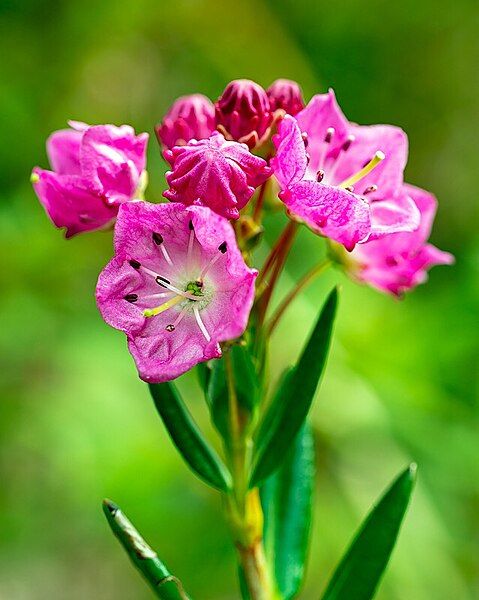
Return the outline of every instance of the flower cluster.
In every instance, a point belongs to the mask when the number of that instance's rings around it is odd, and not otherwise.
[[[315,96],[306,104],[297,82],[283,79],[275,81],[267,90],[249,80],[231,81],[215,104],[200,93],[181,97],[173,104],[155,131],[170,170],[166,172],[166,203],[152,204],[142,200],[146,177],[147,133],[136,135],[130,126],[97,125],[70,122],[71,129],[54,132],[46,142],[52,172],[35,167],[32,174],[33,187],[55,226],[66,228],[67,237],[86,231],[105,228],[115,222],[115,256],[100,275],[97,290],[98,306],[106,322],[127,334],[129,347],[143,379],[155,382],[173,379],[199,362],[221,356],[221,344],[244,334],[252,306],[261,305],[256,325],[261,325],[271,293],[261,297],[263,290],[254,291],[257,271],[250,266],[250,254],[241,253],[243,224],[253,224],[260,232],[265,195],[276,191],[288,217],[326,239],[331,252],[352,278],[397,296],[423,282],[431,265],[452,263],[453,257],[427,243],[436,209],[435,197],[404,182],[403,175],[407,160],[407,137],[401,129],[387,125],[361,126],[348,121],[338,105],[333,91]],[[288,249],[277,247],[263,268],[262,279],[267,283],[266,271],[279,272]]]

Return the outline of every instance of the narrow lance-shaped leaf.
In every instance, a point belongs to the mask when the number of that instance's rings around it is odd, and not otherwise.
[[[298,364],[286,378],[283,384],[277,392],[259,428],[255,450],[252,475],[250,481],[250,487],[256,486],[274,471],[283,461],[285,455],[305,420],[310,408],[325,366],[331,339],[332,330],[337,307],[338,294],[336,287],[330,293],[321,311],[319,318],[299,360]]]
[[[190,468],[204,481],[213,487],[226,492],[231,485],[231,475],[217,454],[204,437],[190,414],[174,384],[170,383],[149,384],[150,391],[159,414],[174,444]]]
[[[309,539],[314,481],[314,447],[312,433],[309,426],[306,422],[297,437],[283,465],[271,476],[266,480],[261,489],[261,497],[265,520],[264,539],[266,555],[275,580],[277,590],[280,598],[286,600],[296,597],[303,582]]]
[[[170,573],[166,567],[158,557],[156,553],[145,541],[133,525],[122,512],[119,507],[109,500],[103,500],[103,510],[113,532],[127,553],[130,559],[146,580],[154,591],[156,596],[163,600],[189,600],[189,596],[185,592],[180,581]]]
[[[333,575],[322,600],[369,600],[373,598],[394,547],[402,521],[406,511],[414,485],[416,476],[416,465],[412,464],[393,483],[367,517]]]
[[[252,358],[246,346],[234,345],[228,350],[233,372],[233,378],[241,418],[246,421],[253,415],[258,403],[259,381]],[[211,366],[211,374],[209,378],[208,387],[206,395],[210,409],[213,424],[227,442],[229,435],[229,397],[225,367],[225,356],[221,359],[214,361]]]

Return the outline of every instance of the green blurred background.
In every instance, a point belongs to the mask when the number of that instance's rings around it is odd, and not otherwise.
[[[291,311],[278,332],[273,349],[275,373],[295,357],[327,291],[335,281],[343,282],[343,297],[333,350],[323,388],[313,410],[318,466],[312,549],[304,598],[317,599],[333,567],[367,509],[393,476],[412,459],[419,463],[419,484],[388,573],[377,597],[381,600],[465,600],[479,597],[478,548],[479,502],[477,371],[478,221],[477,207],[479,4],[471,0],[431,0],[318,2],[314,0],[178,1],[0,0],[0,132],[2,276],[1,280],[0,561],[0,598],[7,600],[151,598],[107,528],[99,504],[106,495],[120,504],[196,599],[237,599],[234,557],[225,528],[219,522],[220,499],[190,474],[173,450],[128,354],[123,335],[106,327],[97,312],[93,292],[98,272],[111,256],[111,235],[100,232],[66,241],[48,222],[27,181],[32,165],[47,166],[44,138],[71,118],[93,122],[131,123],[138,131],[150,131],[177,95],[199,91],[216,98],[231,78],[249,77],[266,86],[278,76],[300,80],[307,97],[332,85],[348,117],[361,123],[387,122],[404,127],[411,141],[407,180],[436,192],[441,202],[432,241],[457,255],[456,267],[434,269],[429,282],[401,303],[349,282],[334,271],[315,284]],[[321,240],[303,230],[282,286],[284,291],[324,249]],[[149,146],[150,199],[160,199],[165,168],[153,137]],[[192,375],[180,382],[202,424],[208,428],[207,417]],[[281,227],[282,215],[271,218],[271,232]]]

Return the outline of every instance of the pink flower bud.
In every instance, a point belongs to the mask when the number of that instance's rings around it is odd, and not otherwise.
[[[271,111],[268,97],[264,89],[252,80],[242,79],[230,82],[215,105],[216,109],[216,120],[218,128],[227,138],[246,143],[250,148],[254,148],[268,135],[273,116]]]
[[[198,140],[208,138],[215,129],[215,111],[213,103],[205,96],[201,94],[194,94],[180,97],[173,103],[162,122],[155,127],[155,131],[159,142],[164,148],[169,149],[178,145],[183,145],[187,143],[192,139]]]
[[[280,109],[284,110],[289,115],[294,116],[304,108],[304,103],[300,86],[294,81],[286,79],[276,79],[267,90],[267,94],[269,98],[271,109],[273,111]]]

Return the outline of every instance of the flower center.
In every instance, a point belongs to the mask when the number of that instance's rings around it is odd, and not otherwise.
[[[172,333],[188,314],[192,315],[201,332],[207,341],[211,341],[211,336],[207,330],[200,314],[210,303],[214,295],[214,290],[212,286],[205,283],[205,277],[209,271],[215,264],[227,251],[226,241],[219,245],[218,249],[205,264],[199,266],[200,272],[198,278],[192,279],[191,276],[195,235],[192,222],[189,222],[189,234],[186,251],[185,261],[181,266],[186,266],[185,271],[191,275],[186,280],[179,274],[177,278],[177,282],[173,282],[168,278],[133,259],[129,261],[130,266],[148,277],[152,277],[158,286],[162,288],[161,292],[142,296],[137,293],[127,293],[123,298],[130,303],[148,305],[140,310],[145,318],[149,318],[157,316],[177,306],[181,309],[174,319],[166,325],[165,330]],[[165,245],[163,236],[157,232],[152,232],[152,241],[160,250],[159,256],[167,263],[170,271],[175,265]],[[147,306],[153,301],[157,302],[159,298],[164,301],[153,307]]]

